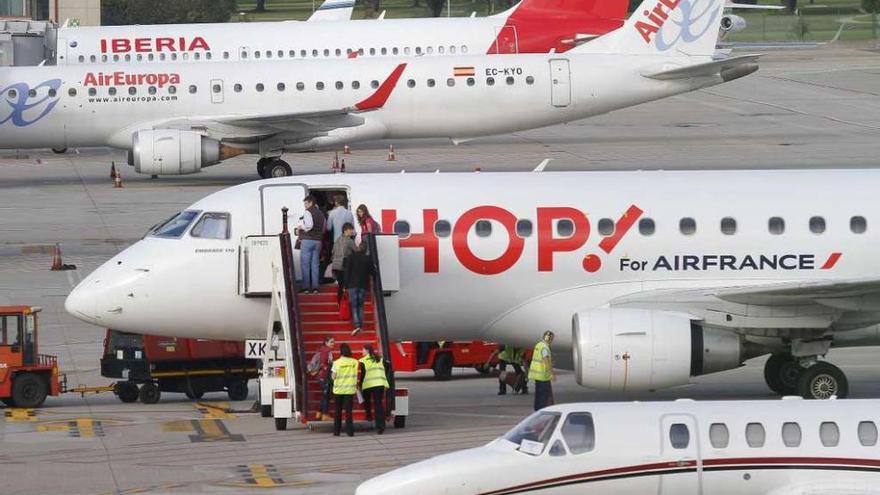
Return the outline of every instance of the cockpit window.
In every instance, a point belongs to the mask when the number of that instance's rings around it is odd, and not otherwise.
[[[190,234],[192,237],[212,239],[229,239],[230,235],[230,216],[228,213],[206,212],[199,220],[193,228]]]
[[[561,413],[545,411],[540,411],[531,415],[503,436],[504,439],[519,446],[519,451],[533,455],[540,455],[543,451],[552,436],[558,422],[561,417]]]
[[[169,238],[180,238],[199,214],[199,211],[190,210],[186,210],[179,213],[157,227],[151,232],[150,236]]]
[[[561,432],[565,442],[572,454],[579,454],[591,451],[595,445],[595,431],[592,414],[584,412],[576,412],[568,415],[562,427]]]

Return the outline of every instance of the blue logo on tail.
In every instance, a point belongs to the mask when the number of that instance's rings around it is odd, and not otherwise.
[[[0,121],[0,126],[10,121],[17,127],[27,127],[39,121],[52,111],[59,101],[58,91],[62,83],[62,79],[51,79],[31,88],[25,83],[18,83],[12,84],[0,90],[0,96],[10,108],[9,114]],[[32,114],[38,111],[39,107],[44,105],[43,111],[34,117],[25,114]],[[39,91],[43,88],[48,88],[44,91]]]

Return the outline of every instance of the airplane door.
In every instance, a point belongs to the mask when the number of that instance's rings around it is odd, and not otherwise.
[[[508,26],[506,25],[496,29],[495,50],[497,54],[518,54],[518,40],[515,26]]]
[[[282,229],[282,215],[281,208],[288,207],[288,223],[291,235],[303,213],[303,200],[308,193],[308,187],[304,184],[268,184],[260,187],[260,213],[262,222],[260,235],[274,235],[280,233]],[[300,279],[299,256],[296,249],[293,257],[297,279]]]
[[[566,59],[550,59],[551,83],[551,102],[554,107],[565,107],[569,105],[571,100],[570,77],[569,61]]]
[[[55,58],[58,62],[57,64],[59,65],[68,63],[67,59],[68,47],[68,43],[67,39],[61,38],[56,40]]]
[[[660,487],[659,494],[664,495],[698,495],[702,493],[701,486],[702,463],[699,448],[699,435],[696,419],[691,415],[666,415],[661,418],[662,458],[674,465],[672,473],[660,475]]]
[[[224,99],[224,85],[222,80],[216,79],[211,79],[211,99],[212,103],[223,103]]]

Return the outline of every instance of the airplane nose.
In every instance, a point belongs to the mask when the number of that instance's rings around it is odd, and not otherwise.
[[[68,313],[79,319],[93,324],[97,324],[97,296],[94,291],[84,283],[79,283],[71,292],[65,300],[65,308]]]

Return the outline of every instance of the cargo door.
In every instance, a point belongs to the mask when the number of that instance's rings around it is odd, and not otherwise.
[[[212,103],[223,103],[224,99],[224,85],[222,80],[218,79],[211,79],[211,99]]]
[[[515,26],[510,26],[506,25],[501,27],[496,27],[495,53],[500,54],[518,54],[518,40]]]
[[[659,494],[664,495],[701,494],[701,481],[702,467],[699,449],[699,438],[696,419],[692,415],[676,414],[661,417],[662,458],[671,468],[660,476],[660,487]]]
[[[571,102],[570,73],[569,62],[567,59],[550,59],[551,83],[551,102],[554,107],[567,107]]]
[[[303,200],[309,192],[308,187],[304,184],[289,183],[291,184],[268,184],[260,187],[260,203],[262,223],[261,234],[266,235],[276,235],[280,233],[282,228],[282,215],[281,211],[284,206],[288,208],[289,227],[292,235],[303,213]],[[299,255],[295,247],[293,259],[295,267],[296,280],[300,280]]]

